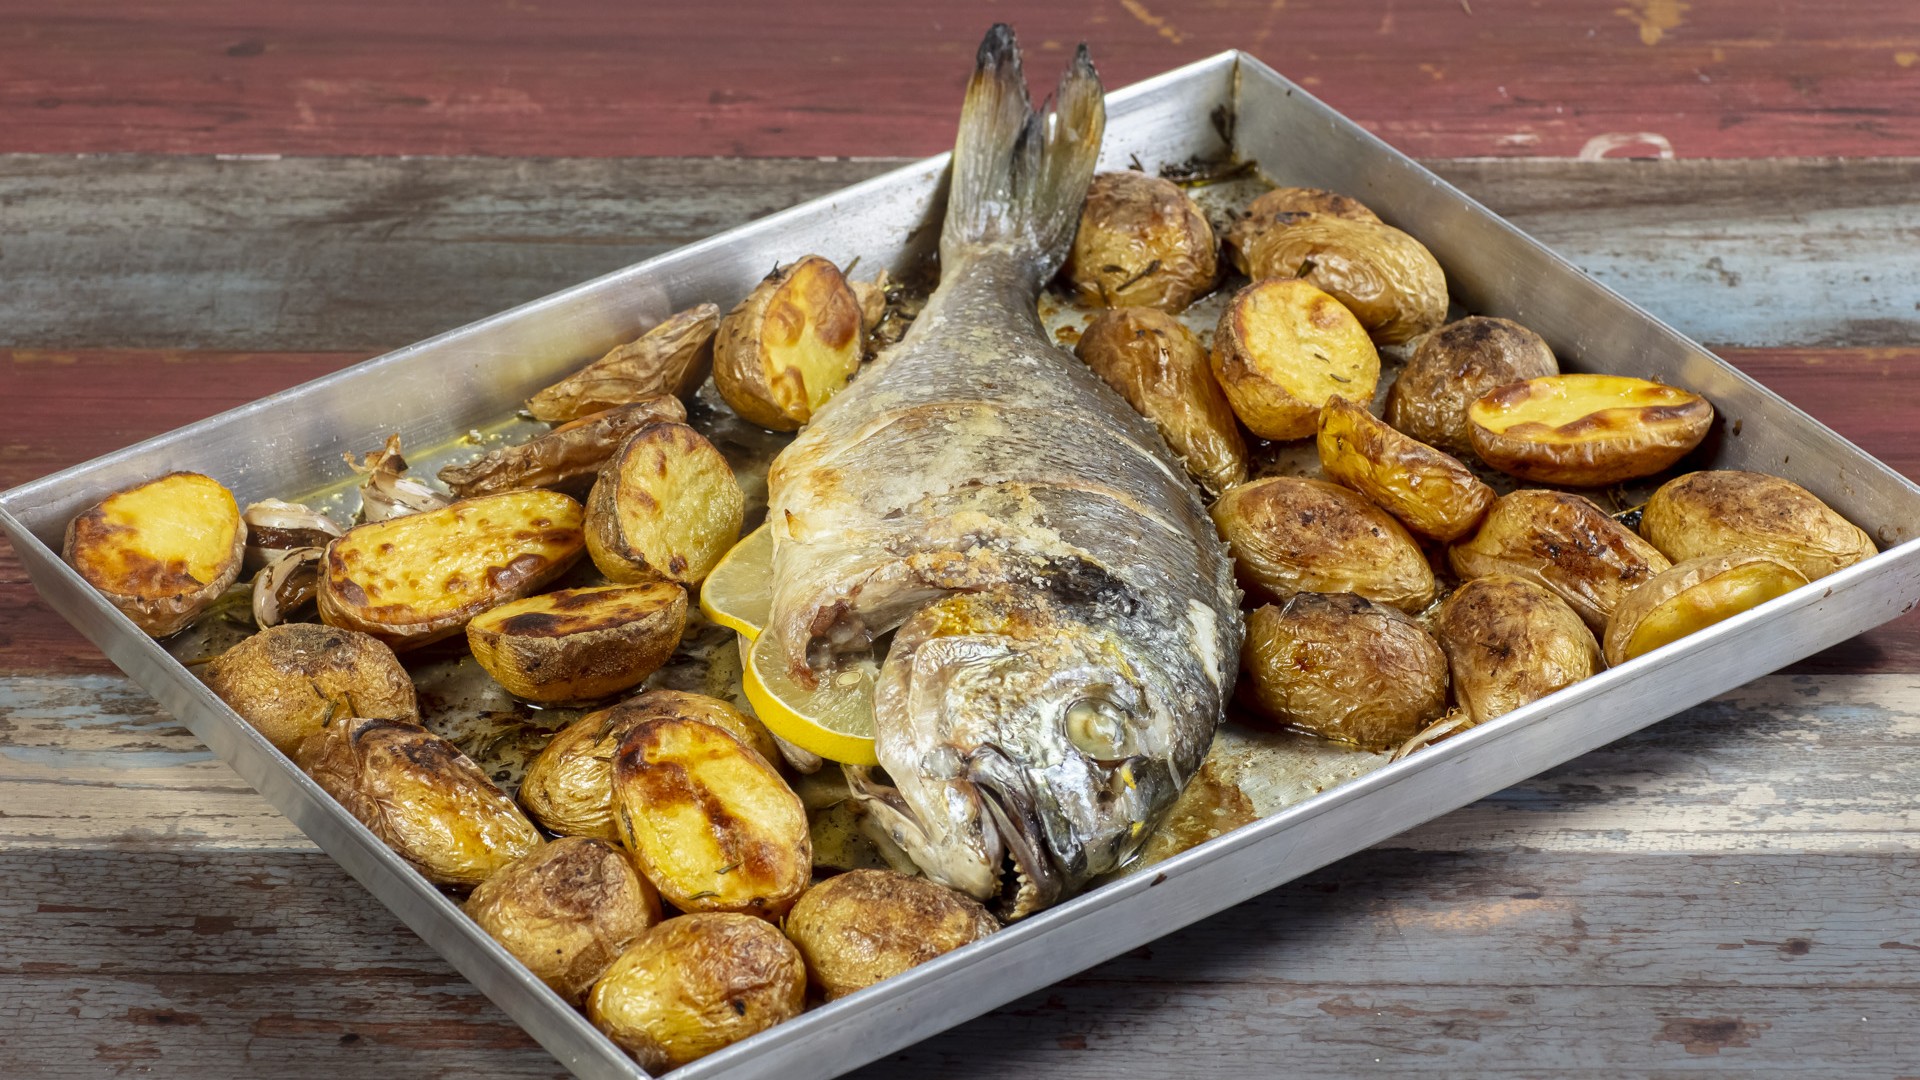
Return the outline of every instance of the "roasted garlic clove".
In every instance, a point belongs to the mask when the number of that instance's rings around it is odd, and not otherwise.
[[[242,515],[248,530],[246,557],[246,568],[257,570],[275,561],[286,552],[304,548],[322,548],[345,531],[327,516],[303,504],[267,498],[248,505]]]
[[[400,437],[396,434],[389,436],[382,450],[366,454],[363,460],[356,462],[352,453],[343,455],[350,467],[365,477],[360,488],[362,500],[361,519],[364,524],[412,514],[436,510],[450,504],[454,500],[433,490],[423,482],[403,475],[408,467],[401,451]]]
[[[280,624],[291,613],[315,600],[318,584],[320,567],[324,558],[324,548],[316,546],[299,548],[279,553],[254,576],[251,607],[256,627],[264,629]]]

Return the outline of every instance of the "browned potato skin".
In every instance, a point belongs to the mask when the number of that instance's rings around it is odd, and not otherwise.
[[[691,586],[700,582],[738,538],[744,515],[745,498],[725,457],[694,429],[685,425],[662,423],[636,431],[605,464],[586,502],[586,549],[595,566],[612,582],[628,584],[668,581]]]
[[[616,706],[622,713],[638,719],[660,717],[674,717],[706,723],[722,729],[777,768],[782,758],[771,732],[757,719],[723,700],[708,695],[671,689],[655,689],[634,697]]]
[[[1073,243],[1062,272],[1084,304],[1107,307],[1142,306],[1176,314],[1212,288],[1218,272],[1215,236],[1205,215],[1179,186],[1168,180],[1133,171],[1096,174],[1090,186]]]
[[[1512,383],[1559,373],[1557,360],[1542,338],[1519,324],[1505,319],[1473,316],[1448,324],[1420,341],[1389,393],[1386,418],[1393,427],[1410,436],[1457,456],[1474,453],[1467,413],[1471,404],[1488,392]]]
[[[1370,400],[1379,379],[1379,356],[1358,319],[1342,303],[1307,281],[1289,278],[1259,281],[1241,290],[1222,313],[1211,344],[1210,365],[1236,416],[1257,436],[1278,440],[1302,438],[1315,434],[1320,407],[1336,392]]]
[[[1363,406],[1336,396],[1321,411],[1317,448],[1323,472],[1333,480],[1360,492],[1393,514],[1411,532],[1449,543],[1471,531],[1497,496],[1457,459],[1399,432],[1374,416]]]
[[[1879,551],[1872,537],[1799,485],[1783,478],[1739,470],[1712,470],[1686,474],[1666,483],[1649,499],[1639,528],[1643,536],[1671,559],[1683,561],[1709,555],[1748,553],[1764,555],[1793,567],[1811,581],[1873,556]]]
[[[835,265],[822,257],[811,255],[776,270],[721,321],[714,352],[714,383],[722,398],[744,419],[773,431],[794,431],[812,419],[811,396],[821,388],[806,386],[804,376],[789,368],[777,374],[770,352],[799,340],[803,325],[812,324],[819,338],[834,349],[851,349],[850,361],[827,392],[837,392],[857,368],[864,351],[865,326],[860,298]]]
[[[1493,719],[1592,675],[1601,667],[1599,648],[1588,626],[1558,595],[1533,581],[1497,573],[1469,581],[1450,594],[1433,616],[1434,633],[1449,660],[1454,695],[1476,724]]]
[[[638,585],[573,589],[538,595],[493,608],[467,624],[466,633],[473,656],[506,690],[523,699],[548,704],[598,700],[637,685],[670,659],[684,631],[687,607],[686,591],[670,582]]]
[[[746,915],[703,913],[672,918],[649,930],[613,963],[588,994],[587,1018],[654,1074],[678,1067],[798,1015],[804,1007],[807,971],[798,950],[772,924]]]
[[[1525,488],[1497,499],[1472,537],[1448,549],[1452,568],[1463,580],[1504,573],[1536,582],[1558,594],[1596,632],[1600,632],[1626,595],[1635,587],[1671,567],[1667,558],[1586,499],[1569,493]]]
[[[1163,312],[1148,307],[1119,307],[1101,313],[1087,326],[1076,345],[1075,354],[1154,425],[1197,483],[1214,496],[1247,478],[1247,451],[1230,403],[1211,373],[1208,352],[1186,326]]]
[[[519,800],[530,815],[550,832],[620,842],[620,833],[613,820],[612,797],[613,758],[624,735],[648,715],[618,705],[588,714],[560,730],[529,763],[519,790]]]
[[[603,464],[633,432],[657,422],[685,422],[687,410],[678,398],[662,395],[595,413],[564,424],[525,443],[499,448],[469,463],[444,467],[436,474],[461,499],[525,488],[566,486],[596,474]]]
[[[463,907],[469,916],[551,988],[572,1004],[580,1006],[592,985],[633,942],[662,919],[659,898],[620,849],[599,839],[563,837],[539,847],[499,869],[476,888]]]
[[[1549,382],[1583,376],[1548,376],[1491,390],[1469,406],[1469,433],[1475,453],[1486,463],[1510,475],[1538,483],[1582,487],[1601,487],[1652,475],[1670,467],[1705,438],[1714,420],[1714,409],[1703,397],[1677,388],[1647,384],[1672,402],[1637,408],[1609,408],[1551,427],[1537,422],[1521,424],[1497,432],[1488,424],[1495,416],[1545,392]]]
[[[148,635],[159,639],[180,631],[216,599],[238,578],[244,560],[247,532],[238,504],[222,485],[199,473],[175,472],[116,491],[70,521],[64,536],[63,558],[97,591]],[[163,563],[142,548],[138,530],[109,520],[108,504],[142,489],[181,483],[210,486],[226,496],[222,513],[229,512],[233,536],[229,554],[202,580],[177,558]]]
[[[1805,576],[1791,566],[1765,556],[1749,554],[1708,555],[1678,563],[1632,591],[1615,611],[1601,638],[1604,655],[1609,665],[1616,665],[1677,638],[1635,646],[1635,638],[1645,622],[1673,600],[1685,601],[1674,612],[1689,628],[1681,636],[1695,632],[1807,584]],[[1730,595],[1724,588],[1731,581],[1740,581],[1739,592]]]
[[[533,396],[527,409],[535,418],[552,424],[575,420],[606,410],[663,395],[684,396],[693,392],[704,380],[713,360],[713,341],[721,318],[718,307],[707,302],[668,317],[634,341],[615,348],[580,371]]]
[[[1236,266],[1244,273],[1249,273],[1244,250],[1249,240],[1282,220],[1290,221],[1307,212],[1360,221],[1378,222],[1379,218],[1370,209],[1351,197],[1322,189],[1299,187],[1282,187],[1263,193],[1248,205],[1243,216],[1233,222],[1226,235],[1226,241]]]
[[[888,870],[867,869],[839,874],[809,888],[785,918],[784,929],[801,953],[811,978],[829,1002],[880,982],[997,931],[999,922],[974,900],[934,882]]]
[[[1223,495],[1210,510],[1216,525],[1232,552],[1239,581],[1255,601],[1279,602],[1298,592],[1349,592],[1416,614],[1434,599],[1436,584],[1432,570],[1416,542],[1394,518],[1356,493],[1328,482],[1295,477],[1268,477],[1237,486]]]
[[[1256,280],[1279,277],[1300,277],[1310,281],[1349,308],[1378,344],[1400,344],[1440,326],[1445,320],[1450,299],[1443,270],[1425,246],[1405,232],[1379,222],[1309,212],[1278,215],[1270,226],[1245,236],[1239,249],[1248,275]]]
[[[1407,740],[1445,712],[1447,703],[1447,659],[1433,639],[1404,613],[1353,594],[1297,593],[1281,604],[1264,606],[1248,614],[1239,697],[1265,720],[1373,751],[1388,750]]]
[[[447,740],[411,723],[354,717],[335,721],[301,743],[295,762],[351,814],[435,885],[470,888],[541,843],[541,835],[510,798],[494,786],[478,766]]]
[[[210,689],[265,736],[282,753],[292,757],[306,738],[320,732],[329,721],[357,716],[419,723],[414,684],[389,647],[375,638],[353,631],[311,623],[282,623],[245,638],[207,665],[204,677]]]

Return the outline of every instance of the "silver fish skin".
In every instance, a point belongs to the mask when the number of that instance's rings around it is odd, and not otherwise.
[[[963,112],[942,246],[942,281],[906,337],[824,407],[774,463],[769,475],[775,587],[769,629],[796,679],[806,682],[885,650],[874,698],[878,771],[848,767],[852,787],[878,822],[928,876],[1023,917],[1129,860],[1202,762],[1230,693],[1243,631],[1230,562],[1195,489],[1152,425],[1044,331],[1036,295],[1063,260],[1093,168],[1105,115],[1099,82],[1082,48],[1045,116],[1032,112],[1011,32],[997,26],[984,41]]]

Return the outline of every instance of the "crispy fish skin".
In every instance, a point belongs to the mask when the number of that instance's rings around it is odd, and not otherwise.
[[[1053,125],[1034,118],[1010,32],[997,26],[984,43],[965,106],[942,248],[942,282],[906,337],[821,410],[770,470],[775,589],[771,626],[797,679],[815,679],[850,657],[875,654],[893,633],[875,695],[877,753],[886,776],[850,769],[855,789],[928,875],[1021,917],[1130,859],[1201,762],[1229,695],[1243,628],[1229,558],[1184,470],[1151,425],[1079,360],[1052,344],[1035,309],[1039,288],[1060,266],[1090,177],[1104,119],[1099,82],[1083,49],[1059,87]]]

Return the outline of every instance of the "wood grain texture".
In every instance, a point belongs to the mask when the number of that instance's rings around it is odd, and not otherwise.
[[[1681,157],[1912,154],[1920,140],[1920,9],[1906,0],[1861,0],[1840,4],[1755,4],[1740,0],[1477,0],[1408,4],[1382,0],[1220,0],[1202,6],[1150,0],[946,4],[922,8],[867,0],[826,5],[636,5],[600,0],[459,5],[417,0],[279,6],[202,0],[159,5],[52,6],[7,0],[0,43],[0,150],[50,152],[577,155],[924,155],[949,146],[962,84],[981,33],[996,19],[1016,23],[1043,84],[1077,41],[1087,39],[1109,85],[1122,85],[1226,48],[1248,49],[1400,147],[1428,156],[1575,155],[1599,137],[1651,132],[1624,151],[1649,154],[1661,143]]]

